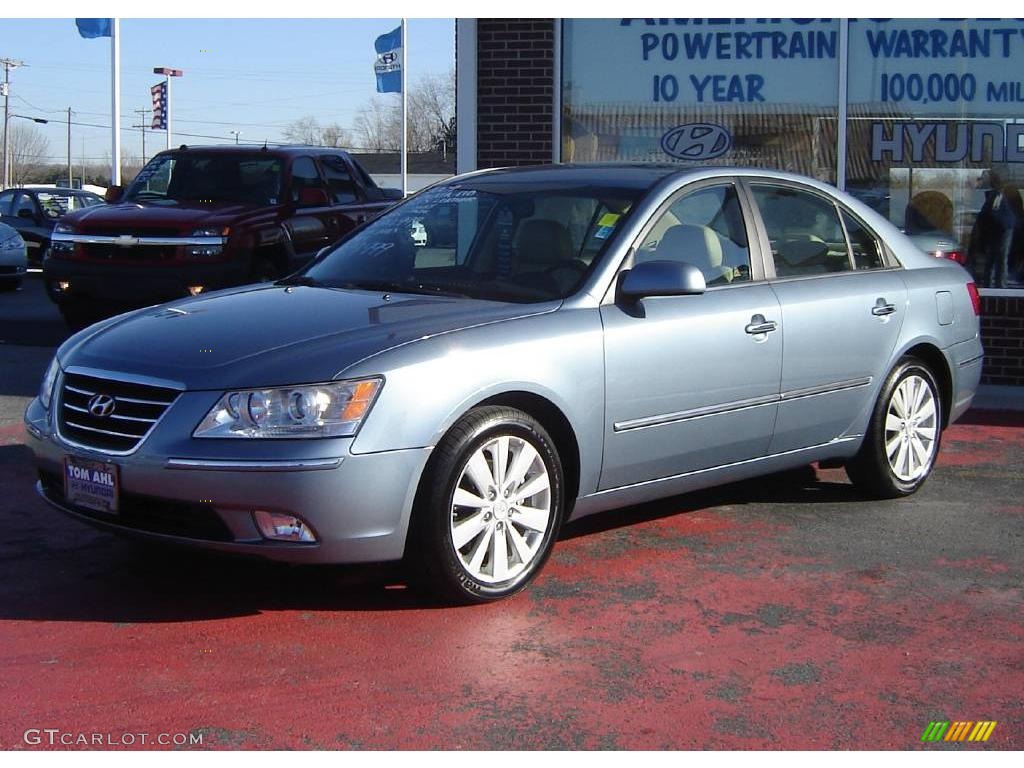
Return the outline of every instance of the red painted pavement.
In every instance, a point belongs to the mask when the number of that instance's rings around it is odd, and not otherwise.
[[[604,515],[567,530],[545,572],[527,592],[497,605],[436,609],[379,578],[340,569],[296,569],[151,550],[68,521],[36,500],[30,490],[32,474],[22,446],[0,447],[0,682],[0,749],[22,748],[26,728],[58,728],[69,733],[192,732],[217,748],[577,748],[1024,749],[1024,624],[1022,566],[1024,430],[995,414],[972,414],[972,421],[949,429],[936,473],[917,497],[897,502],[867,502],[854,493],[841,470],[806,470]],[[998,720],[988,744],[922,744],[918,741],[929,720]]]

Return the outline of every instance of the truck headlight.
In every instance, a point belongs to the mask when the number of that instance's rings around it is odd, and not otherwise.
[[[53,234],[75,234],[75,229],[72,225],[62,222],[58,222],[55,226],[53,230]]]
[[[11,250],[24,248],[25,244],[23,240],[19,234],[15,232],[7,238],[0,241],[0,249],[6,250],[11,248]]]
[[[383,383],[379,377],[357,380],[330,382],[319,384],[225,392],[196,429],[193,436],[199,438],[316,438],[353,436],[368,413]]]
[[[38,396],[40,401],[44,408],[49,409],[51,403],[53,391],[58,377],[61,371],[59,364],[56,357],[54,357],[46,371],[42,380]]]
[[[194,245],[188,246],[187,252],[190,257],[197,258],[212,258],[220,256],[223,251],[223,245],[230,231],[230,227],[209,227],[198,229],[192,232],[190,237],[214,238],[221,238],[220,244],[198,245]]]

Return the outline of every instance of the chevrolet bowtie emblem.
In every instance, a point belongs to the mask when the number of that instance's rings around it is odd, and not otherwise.
[[[131,247],[139,244],[139,238],[128,235],[123,235],[115,238],[113,242],[115,246],[124,247]]]

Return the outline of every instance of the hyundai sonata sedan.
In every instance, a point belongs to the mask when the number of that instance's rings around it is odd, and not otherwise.
[[[59,349],[24,417],[39,471],[38,491],[55,508],[111,531],[294,562],[341,563],[406,560],[419,583],[450,600],[468,602],[499,599],[524,587],[542,567],[565,520],[814,462],[845,466],[853,483],[871,497],[895,498],[916,492],[933,469],[943,430],[969,407],[982,370],[977,290],[961,265],[928,256],[872,209],[816,180],[761,169],[555,166],[474,173],[431,187],[364,226],[285,280],[202,295],[116,317],[77,333]]]

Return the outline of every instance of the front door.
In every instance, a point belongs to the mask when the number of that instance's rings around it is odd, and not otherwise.
[[[752,183],[751,188],[771,247],[776,278],[771,283],[781,305],[784,352],[779,414],[770,451],[776,453],[819,445],[856,431],[857,423],[870,407],[898,338],[906,311],[907,290],[898,270],[888,267],[880,241],[862,222],[827,198],[805,187]]]
[[[644,299],[636,308],[608,302],[601,308],[605,340],[606,390],[605,452],[600,486],[606,489],[685,473],[759,457],[767,452],[776,415],[782,359],[780,306],[770,286],[763,281],[759,254],[735,184],[717,182],[684,190],[653,218],[635,250],[634,263],[650,260],[680,260],[694,264],[703,271],[709,289],[702,295]]]

